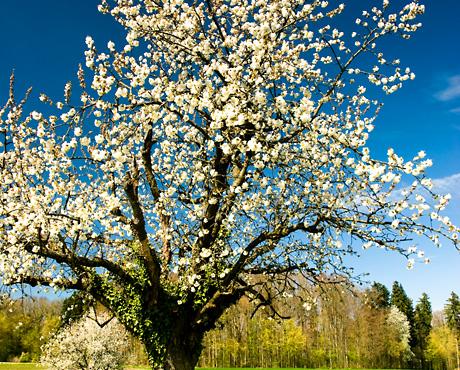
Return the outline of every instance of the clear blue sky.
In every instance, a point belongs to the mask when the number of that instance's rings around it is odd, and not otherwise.
[[[426,15],[422,17],[423,27],[411,41],[387,45],[388,54],[401,59],[403,65],[411,66],[417,77],[415,81],[407,83],[403,89],[386,99],[370,143],[371,148],[377,155],[385,153],[390,146],[408,159],[423,148],[434,161],[434,167],[428,172],[443,188],[452,193],[453,200],[447,214],[460,225],[460,174],[460,149],[460,0],[425,0]],[[99,1],[93,0],[72,1],[68,0],[8,0],[0,2],[0,100],[5,101],[7,95],[9,73],[15,69],[18,90],[23,91],[29,86],[34,86],[36,99],[40,91],[52,96],[61,97],[65,82],[74,78],[79,63],[84,61],[85,36],[92,35],[98,45],[105,45],[108,40],[118,41],[122,38],[121,29],[110,17],[99,14],[96,8]],[[460,293],[460,254],[448,245],[437,251],[427,244],[425,250],[433,262],[429,265],[421,265],[410,271],[406,271],[404,259],[381,251],[366,252],[360,259],[353,262],[359,272],[370,272],[369,279],[379,281],[390,287],[394,280],[400,281],[410,296],[416,301],[424,291],[428,293],[436,310],[442,308],[451,290]],[[350,0],[347,12],[356,14],[376,3],[372,1]],[[395,0],[394,5],[402,5],[405,1]]]

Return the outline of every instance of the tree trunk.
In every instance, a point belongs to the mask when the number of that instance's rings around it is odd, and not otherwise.
[[[162,366],[154,365],[151,362],[152,369],[175,370],[194,370],[199,360],[200,352],[191,350],[186,347],[179,348],[178,346],[168,348],[166,355],[166,358]],[[145,347],[148,354],[149,352],[149,348]]]
[[[165,370],[194,370],[198,362],[202,348],[203,333],[194,333],[185,329],[174,335],[172,335],[168,342],[166,350],[166,358],[162,368]],[[153,354],[156,348],[152,348],[152,352]],[[147,353],[150,349],[146,346]]]
[[[168,354],[164,369],[169,370],[194,370],[199,358],[199,353],[188,352],[186,349],[175,348],[167,352]]]
[[[457,369],[460,369],[460,363],[459,350],[458,335],[455,336],[456,342],[456,355],[457,365]]]

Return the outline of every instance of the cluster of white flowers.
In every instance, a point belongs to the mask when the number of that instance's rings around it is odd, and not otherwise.
[[[411,351],[409,342],[410,338],[410,324],[405,314],[400,311],[397,307],[393,305],[390,309],[387,316],[386,322],[389,328],[389,333],[393,336],[389,338],[390,348],[390,352],[394,357],[411,358]]]
[[[126,351],[127,339],[127,333],[123,327],[116,319],[112,319],[109,323],[105,322],[110,318],[106,315],[99,315],[99,317],[92,316],[84,317],[70,326],[62,328],[42,347],[42,356],[39,362],[46,368],[52,370],[71,370],[81,368],[95,370],[109,370],[122,369],[122,365],[123,355]]]
[[[206,277],[224,283],[237,271],[258,272],[278,266],[300,266],[308,260],[312,265],[339,268],[340,255],[348,250],[340,244],[347,239],[361,239],[366,247],[374,245],[413,254],[398,243],[412,233],[426,235],[438,243],[440,234],[455,240],[457,228],[439,214],[449,200],[431,193],[431,182],[423,175],[431,163],[422,152],[408,162],[389,149],[387,161],[374,159],[366,145],[380,103],[370,98],[364,85],[369,81],[390,93],[414,76],[410,69],[400,69],[398,60],[389,63],[377,50],[376,42],[389,35],[399,34],[406,38],[419,27],[415,17],[423,12],[423,6],[413,1],[399,12],[389,14],[389,3],[365,13],[357,21],[363,33],[354,32],[349,46],[344,32],[329,26],[317,26],[326,18],[339,16],[344,7],[331,8],[326,1],[305,2],[298,0],[196,2],[193,6],[183,0],[168,0],[163,2],[118,0],[112,7],[104,1],[99,10],[112,14],[127,30],[126,45],[107,44],[108,53],[99,53],[91,37],[87,37],[86,66],[92,71],[91,90],[81,92],[82,110],[57,102],[60,118],[35,112],[22,119],[22,107],[11,99],[0,113],[0,164],[2,183],[0,202],[0,272],[5,282],[40,280],[43,284],[68,287],[82,278],[72,266],[77,256],[80,264],[119,273],[110,267],[134,252],[126,241],[136,240],[161,263],[165,277],[174,271],[184,292],[197,290]],[[353,67],[364,53],[377,57],[376,65]],[[414,185],[399,193],[398,185],[413,177]],[[85,87],[85,75],[79,70],[80,85]],[[70,96],[70,85],[66,85],[66,95]]]

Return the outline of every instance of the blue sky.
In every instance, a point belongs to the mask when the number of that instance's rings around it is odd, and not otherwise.
[[[426,13],[421,19],[424,25],[412,40],[393,43],[386,47],[387,55],[400,58],[403,66],[409,65],[417,76],[416,80],[408,83],[397,94],[387,97],[370,141],[371,150],[381,156],[391,146],[406,158],[410,158],[423,148],[434,161],[434,166],[429,171],[429,175],[436,180],[440,190],[451,192],[454,197],[447,214],[460,225],[460,174],[460,147],[460,23],[458,19],[460,4],[459,0],[425,0]],[[15,69],[18,92],[25,91],[26,87],[33,86],[36,100],[39,92],[44,92],[53,97],[61,97],[65,81],[74,80],[78,64],[84,61],[85,36],[92,35],[98,45],[105,45],[111,39],[116,42],[122,38],[121,29],[112,19],[97,12],[97,0],[72,1],[68,0],[21,0],[23,1],[0,1],[0,100],[4,103],[8,90],[8,79],[11,71]],[[416,301],[424,291],[428,293],[436,310],[442,308],[451,291],[460,292],[460,254],[447,244],[439,251],[426,244],[425,249],[432,262],[428,265],[419,265],[407,272],[403,258],[381,251],[368,251],[358,260],[352,261],[358,272],[370,272],[368,279],[380,281],[390,287],[394,280],[400,281],[410,296]],[[353,0],[348,2],[348,12],[356,14],[377,3],[373,1]],[[401,6],[405,1],[395,0],[395,6]]]

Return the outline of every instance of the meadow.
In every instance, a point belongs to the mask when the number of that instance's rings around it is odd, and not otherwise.
[[[27,363],[12,363],[2,362],[4,363],[0,363],[0,369],[5,370],[36,370],[42,368],[35,364]]]

